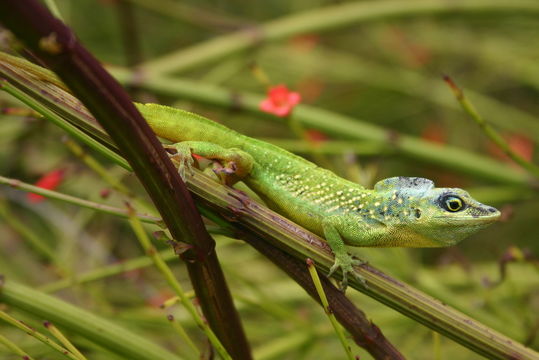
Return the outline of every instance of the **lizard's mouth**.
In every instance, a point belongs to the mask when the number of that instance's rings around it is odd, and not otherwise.
[[[499,220],[499,219],[501,216],[501,212],[497,210],[496,211],[496,212],[486,216],[482,216],[477,218],[478,219],[484,219],[485,221],[492,222]]]
[[[447,215],[441,216],[436,216],[435,218],[448,221],[450,223],[454,223],[456,226],[465,222],[469,223],[470,225],[475,224],[488,224],[497,221],[501,216],[501,212],[495,208],[489,207],[489,208],[478,210],[480,209],[473,209],[471,211],[453,216],[449,217]]]

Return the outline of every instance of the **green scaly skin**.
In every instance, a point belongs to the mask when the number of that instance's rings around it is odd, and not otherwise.
[[[372,247],[441,247],[453,245],[500,218],[500,212],[494,208],[477,202],[466,191],[456,188],[435,188],[432,180],[410,177],[395,177],[379,181],[372,190],[364,188],[285,150],[265,142],[245,136],[203,117],[177,109],[155,104],[137,104],[138,109],[158,136],[177,143],[175,147],[182,155],[182,168],[192,166],[191,153],[220,161],[223,166],[221,173],[225,174],[225,182],[232,184],[241,179],[275,210],[316,234],[325,236],[336,257],[332,272],[341,267],[344,275],[343,286],[346,286],[346,276],[358,262],[347,253],[345,245]]]

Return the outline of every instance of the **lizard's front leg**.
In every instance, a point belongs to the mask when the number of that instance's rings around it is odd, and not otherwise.
[[[348,281],[348,274],[351,273],[363,283],[366,281],[354,271],[353,266],[363,264],[364,262],[358,259],[354,259],[347,251],[345,244],[336,226],[334,218],[330,217],[322,221],[323,232],[327,242],[333,252],[335,257],[335,261],[328,274],[329,278],[337,269],[341,268],[343,275],[343,279],[341,284],[341,288],[343,291],[346,289]]]
[[[220,165],[213,170],[224,184],[231,185],[249,175],[254,165],[254,160],[251,155],[237,148],[225,148],[219,145],[213,143],[200,141],[185,141],[171,145],[167,145],[164,147],[176,150],[176,154],[172,155],[172,159],[177,163],[179,172],[183,179],[185,179],[185,171],[192,171],[194,164],[192,155],[195,154],[208,159],[218,161]]]

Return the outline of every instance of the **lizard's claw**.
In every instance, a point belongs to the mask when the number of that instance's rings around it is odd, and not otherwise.
[[[167,148],[171,148],[176,150],[176,154],[170,156],[172,161],[174,162],[178,169],[178,173],[184,182],[186,179],[186,172],[189,172],[190,176],[194,174],[193,170],[195,163],[192,154],[191,148],[182,143],[178,143],[171,146],[167,146]]]
[[[351,274],[364,285],[366,285],[365,279],[355,271],[354,272],[353,266],[365,264],[366,262],[362,260],[352,258],[352,256],[346,253],[345,254],[336,256],[335,261],[330,270],[327,277],[331,277],[336,270],[340,268],[343,274],[343,277],[340,288],[343,292],[346,290],[348,283],[348,274]]]

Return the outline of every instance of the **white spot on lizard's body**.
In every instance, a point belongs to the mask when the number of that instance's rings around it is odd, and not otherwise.
[[[328,209],[327,212],[332,212],[339,209],[341,207],[338,205],[336,206],[334,206]]]

